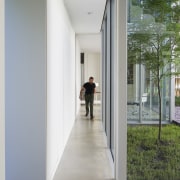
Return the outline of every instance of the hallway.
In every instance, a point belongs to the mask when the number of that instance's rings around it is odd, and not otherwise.
[[[110,165],[110,161],[108,157],[108,149],[105,142],[104,133],[102,126],[102,123],[100,115],[101,114],[100,105],[94,105],[94,113],[95,117],[94,120],[90,120],[90,118],[85,116],[85,108],[82,104],[81,110],[72,130],[70,137],[67,144],[63,155],[57,171],[53,180],[106,180],[104,179],[112,180],[113,175],[112,174],[112,170]]]

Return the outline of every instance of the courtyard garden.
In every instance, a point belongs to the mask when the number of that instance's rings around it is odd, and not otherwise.
[[[175,125],[171,123],[170,125],[166,125],[162,127],[162,133],[160,142],[157,138],[158,130],[158,126],[128,126],[128,130],[127,159],[127,179],[130,180],[180,180],[180,126]]]

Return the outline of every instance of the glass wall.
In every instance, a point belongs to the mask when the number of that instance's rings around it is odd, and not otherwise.
[[[175,79],[175,95],[176,97],[180,97],[180,75],[178,76],[176,76]],[[178,65],[175,70],[177,71],[175,72],[180,72],[180,68]]]
[[[171,94],[170,89],[170,78],[167,74],[171,72],[171,65],[168,60],[172,58],[171,54],[172,52],[172,32],[168,28],[168,24],[171,18],[170,15],[170,11],[166,9],[171,6],[167,1],[162,2],[161,6],[157,6],[156,1],[144,0],[129,0],[128,19],[128,51],[127,84],[127,100],[128,98],[127,107],[127,112],[128,122],[136,123],[150,123],[158,121],[160,112],[161,111],[162,115],[162,119],[165,123],[170,120],[170,98]],[[159,7],[167,8],[162,10]],[[161,107],[159,106],[161,101]]]
[[[112,113],[114,109],[114,98],[115,98],[113,94],[114,90],[114,79],[113,75],[114,69],[114,34],[115,36],[114,30],[115,32],[114,25],[114,15],[115,11],[114,0],[108,0],[106,4],[106,10],[104,16],[102,27],[102,68],[102,97],[102,109],[103,109],[102,113],[102,117],[105,130],[107,137],[107,142],[110,149],[113,157],[114,157],[114,114]]]
[[[127,102],[127,93],[126,89],[127,69],[126,70],[127,63],[127,55],[126,51],[127,45],[127,25],[126,27],[127,21],[126,22],[127,16],[126,17],[127,7],[127,2],[125,1],[107,0],[101,29],[102,35],[102,118],[105,131],[107,138],[107,144],[111,152],[112,156],[112,160],[114,161],[115,179],[127,179],[126,167],[126,160],[127,148],[126,144],[127,136],[127,116],[126,112]]]

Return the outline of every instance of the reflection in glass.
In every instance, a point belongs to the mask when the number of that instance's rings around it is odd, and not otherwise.
[[[163,74],[171,71],[171,66],[168,62],[168,59],[171,58],[171,42],[172,32],[168,31],[166,26],[166,22],[169,21],[169,16],[168,12],[161,20],[161,13],[153,9],[152,1],[144,0],[133,0],[129,2],[128,27],[128,50],[127,83],[127,113],[128,121],[139,122],[158,121],[160,112],[159,109],[160,105],[159,98],[159,91],[161,94],[161,106],[162,120],[166,121],[170,119],[170,77],[163,77],[159,83],[156,78],[161,76]],[[155,69],[160,66],[162,62],[168,64],[157,70]],[[166,46],[166,51],[164,50]]]

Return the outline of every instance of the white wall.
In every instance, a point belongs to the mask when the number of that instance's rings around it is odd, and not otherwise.
[[[4,128],[5,130],[5,115],[4,117],[5,110],[4,105],[5,107],[4,100],[4,87],[5,89],[4,80],[4,0],[0,0],[0,35],[0,178],[1,180],[5,180],[5,136],[4,132],[5,134]]]
[[[85,78],[84,78],[86,82],[88,81],[90,76],[93,76],[94,78],[94,82],[100,83],[99,84],[99,85],[96,89],[96,91],[100,91],[101,84],[100,77],[101,71],[100,73],[101,68],[100,67],[101,63],[100,59],[101,61],[100,53],[90,53],[86,52],[85,54],[84,69],[85,74]]]
[[[77,36],[76,39],[76,114],[78,114],[80,109],[80,103],[79,96],[81,88],[81,70],[80,55],[81,50],[80,47],[79,42]]]
[[[60,160],[68,138],[72,128],[75,118],[75,109],[76,104],[75,95],[76,74],[75,69],[76,65],[75,60],[75,33],[72,27],[67,13],[62,0],[47,0],[47,105],[47,145],[47,180],[52,180]]]
[[[101,56],[100,52],[92,52],[88,51],[84,53],[84,81],[87,82],[89,81],[89,77],[92,76],[94,77],[94,82],[99,84],[96,87],[96,91],[97,93],[95,95],[95,99],[94,103],[97,104],[95,103],[100,103],[101,101],[101,83],[102,85],[101,80]],[[82,104],[86,103],[84,102],[86,101],[81,101]]]
[[[5,40],[6,45],[5,48],[5,84],[6,88],[5,103],[5,114],[6,120],[5,124],[6,156],[6,180],[46,180],[46,170],[46,0],[5,0],[5,31],[6,29]]]

